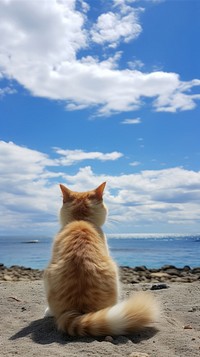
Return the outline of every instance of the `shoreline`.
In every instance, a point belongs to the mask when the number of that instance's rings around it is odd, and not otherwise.
[[[125,284],[150,283],[167,283],[172,282],[187,283],[200,282],[200,267],[191,268],[190,266],[185,266],[182,268],[178,268],[172,265],[165,265],[160,268],[153,268],[149,269],[144,266],[131,267],[127,266],[120,266],[119,271],[120,281]],[[10,267],[6,267],[5,265],[0,263],[0,281],[14,281],[41,280],[43,276],[43,270],[24,267],[22,266],[14,265]]]

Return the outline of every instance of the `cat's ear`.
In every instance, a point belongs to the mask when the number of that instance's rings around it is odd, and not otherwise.
[[[106,182],[103,183],[95,189],[95,193],[96,197],[100,200],[102,200],[103,194],[106,184]]]
[[[60,188],[62,192],[63,198],[63,203],[65,203],[70,200],[71,195],[71,191],[66,187],[64,185],[60,184]]]

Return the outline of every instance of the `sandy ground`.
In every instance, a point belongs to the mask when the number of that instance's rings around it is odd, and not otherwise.
[[[93,356],[112,356],[121,357],[125,356],[134,357],[143,357],[147,356],[156,357],[195,357],[200,356],[200,283],[171,283],[167,289],[153,291],[153,293],[161,303],[162,310],[160,320],[154,327],[146,329],[145,331],[128,336],[122,336],[110,338],[73,338],[58,332],[55,327],[54,322],[52,318],[43,318],[45,306],[45,299],[42,281],[21,281],[17,282],[0,282],[0,314],[1,318],[0,329],[0,356],[18,356],[23,357],[32,356],[42,356],[46,357],[51,356],[65,357],[78,356],[88,357]],[[125,296],[137,290],[148,290],[153,284],[140,284],[128,284],[122,286],[122,295]]]

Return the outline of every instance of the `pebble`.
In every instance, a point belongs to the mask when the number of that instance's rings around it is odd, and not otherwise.
[[[183,329],[193,329],[191,325],[187,324],[189,325],[185,325],[184,324]]]
[[[166,284],[155,284],[154,286],[153,284],[150,290],[157,290],[169,288],[168,287]]]
[[[113,343],[114,341],[113,337],[111,336],[106,336],[105,339],[105,341]]]
[[[159,277],[157,278],[161,277],[162,279],[162,277],[167,278],[169,277],[169,274],[164,272],[154,272],[156,273],[151,273],[151,277]]]
[[[192,308],[188,309],[188,312],[195,312],[196,310],[196,308],[194,307],[190,307]]]
[[[6,275],[3,276],[3,280],[8,281],[12,281],[12,276],[4,274]]]

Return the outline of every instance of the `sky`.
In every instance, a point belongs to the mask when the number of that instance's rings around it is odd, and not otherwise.
[[[200,1],[194,0],[0,0],[0,203],[0,235],[34,235],[52,236],[59,228],[58,216],[62,201],[59,182],[76,191],[92,190],[106,180],[104,199],[110,213],[104,229],[107,233],[200,233],[200,64]]]

